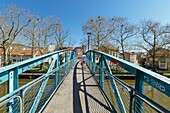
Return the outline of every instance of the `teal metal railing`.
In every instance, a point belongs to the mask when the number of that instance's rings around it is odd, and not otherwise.
[[[59,51],[48,54],[28,60],[18,63],[11,65],[5,67],[0,69],[0,84],[5,83],[3,82],[8,82],[8,94],[0,98],[0,112],[4,112],[19,113],[17,112],[24,113],[30,113],[41,112],[44,108],[53,95],[60,85],[71,69],[72,67],[75,63],[77,59],[77,57],[74,51],[64,50],[60,50],[62,51]],[[44,62],[49,61],[47,60],[51,60],[51,62],[48,70],[47,73],[21,87],[18,87],[18,78],[19,74],[32,68]],[[62,60],[63,61],[61,57],[65,57],[64,64],[62,64]]]
[[[164,103],[169,103],[170,99],[170,79],[151,71],[134,64],[131,63],[118,58],[102,52],[89,50],[86,54],[87,58],[88,59],[86,64],[91,71],[91,73],[96,76],[95,77],[100,86],[109,102],[113,108],[114,109],[119,113],[147,113],[151,113],[155,112],[162,113],[162,112],[169,113],[170,111],[169,112],[170,109],[168,109],[163,106],[162,106],[148,97],[144,95],[144,83],[149,85],[154,88],[158,90],[161,94],[166,95],[167,99]],[[110,67],[107,63],[111,63],[124,69],[131,73],[135,76],[135,87],[130,86],[112,74]]]

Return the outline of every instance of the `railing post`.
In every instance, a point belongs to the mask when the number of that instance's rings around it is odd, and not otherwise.
[[[18,68],[15,68],[15,69],[9,72],[9,76],[8,87],[8,93],[10,93],[17,89],[18,87]],[[19,102],[15,99],[13,99],[13,101],[12,99],[7,107],[9,107],[9,112],[17,113],[18,112],[18,108],[13,108],[13,105],[17,105],[18,103]],[[12,110],[15,109],[15,111]]]
[[[101,60],[100,67],[101,67],[100,71],[101,69],[100,74],[100,82],[99,82],[102,89],[104,90],[104,61],[102,53],[101,56]]]
[[[66,51],[65,54],[65,63],[69,62],[68,61],[68,51]],[[65,69],[66,71],[64,72],[68,73],[68,65],[67,63],[65,68],[67,69]]]
[[[89,54],[89,59],[90,63],[89,61],[89,68],[91,72],[92,70],[91,66],[93,65],[91,65],[92,57],[91,52],[93,51],[89,50],[90,51]]]
[[[73,59],[75,52],[75,50],[73,50],[72,52],[71,50],[70,56],[71,54],[70,59],[70,60]]]
[[[73,59],[71,58],[72,56],[72,52],[74,51],[70,51],[69,54],[69,60]]]
[[[14,90],[18,88],[18,68],[15,69],[9,72],[9,76],[8,89],[8,93],[10,93],[14,91]]]
[[[60,54],[59,57],[59,66],[62,65],[62,54]]]
[[[129,109],[129,113],[132,113],[132,110],[133,106],[132,108],[133,100],[133,90],[131,90],[129,91],[130,97],[130,102]]]
[[[20,106],[20,111],[21,109],[20,113],[24,113],[24,99],[23,90],[20,90],[20,96],[22,100],[22,106]]]
[[[92,61],[92,51],[90,50],[89,60]]]
[[[143,94],[144,90],[144,80],[143,73],[139,70],[137,70],[137,73],[135,79],[135,89],[139,92]],[[143,111],[143,104],[142,100],[138,99],[135,97],[134,106],[134,112],[136,113],[137,112],[138,113],[142,113]]]
[[[66,51],[65,54],[65,63],[68,62],[68,51]]]
[[[93,71],[92,71],[94,75],[95,73],[95,69],[96,65],[95,67],[96,63],[96,54],[93,50]]]
[[[55,86],[57,87],[58,86],[59,78],[58,69],[55,73]],[[59,66],[59,52],[57,55],[56,66],[57,69]]]

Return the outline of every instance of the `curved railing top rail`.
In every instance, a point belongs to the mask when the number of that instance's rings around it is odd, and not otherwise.
[[[29,113],[42,112],[42,111],[54,94],[66,76],[70,71],[75,63],[77,59],[77,57],[75,53],[75,51],[66,50],[62,50],[56,52],[41,56],[41,57],[34,58],[26,61],[29,65],[26,64],[22,62],[24,64],[19,67],[20,68],[15,67],[8,70],[5,70],[9,72],[9,73],[6,74],[9,80],[8,85],[8,93],[2,97],[0,99],[0,112],[9,112],[7,111],[14,112],[27,112]],[[19,69],[24,67],[25,66],[29,67],[28,66],[32,67],[44,62],[45,61],[49,59],[51,59],[50,64],[48,68],[48,72],[43,75],[20,87],[18,87],[18,73]],[[0,74],[0,80],[5,80],[2,78]],[[14,97],[18,97],[19,99],[18,100]],[[65,57],[65,59],[64,60],[61,58]],[[13,74],[10,74],[10,72],[13,72]],[[30,65],[30,64],[34,64],[35,65]],[[16,64],[20,64],[22,63],[18,63]]]
[[[67,52],[72,51],[73,54],[76,51],[72,50],[66,50],[68,49],[64,50],[57,51],[47,54],[33,58],[26,60],[24,60],[24,61],[13,64],[0,68],[0,84],[8,80],[9,78],[10,73],[12,70],[14,74],[17,75],[18,75],[38,65],[44,62],[45,62],[50,59],[54,56],[58,54],[59,54],[59,55],[64,53]]]
[[[140,75],[144,76],[143,77],[143,81],[149,84],[165,94],[169,96],[170,96],[170,79],[166,77],[152,71],[144,68],[140,66],[134,64],[124,60],[111,55],[107,54],[106,53],[93,50],[90,50],[86,53],[88,54],[90,52],[95,53],[99,55],[104,55],[104,58],[118,65],[129,72],[135,75],[135,76]]]
[[[40,56],[38,56],[34,58],[22,61],[23,62],[20,62],[13,64],[0,68],[0,73],[2,73],[8,70],[10,70],[17,67],[27,64],[31,62],[33,62],[37,60],[48,58],[49,58],[54,55],[58,53],[62,53],[66,51],[70,51],[68,50],[59,50],[61,51],[56,51],[51,53]]]
[[[18,71],[16,75],[18,75],[23,72],[29,69],[30,68],[37,66],[37,65],[42,63],[50,59],[54,56],[58,54],[59,54],[59,55],[64,53],[65,52],[70,52],[68,51],[76,52],[73,50],[59,50],[61,51],[57,51],[47,54],[33,58],[20,62],[13,64],[0,68],[0,84],[8,80],[9,80],[9,72],[11,71],[15,71],[15,69],[17,69],[16,71]],[[23,85],[25,86],[22,86],[18,88],[14,91],[9,94],[5,95],[4,97],[0,98],[0,102],[9,95],[13,95],[14,94],[22,89],[24,89],[27,85]],[[54,72],[57,68],[58,69],[57,67],[56,69],[52,71],[49,71],[51,72],[47,74],[47,73],[40,77],[28,83],[28,86],[29,85],[35,82],[36,81],[37,81],[47,75],[49,75],[49,74]]]

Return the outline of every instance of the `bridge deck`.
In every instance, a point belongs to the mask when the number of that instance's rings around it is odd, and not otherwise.
[[[53,97],[44,110],[43,113],[108,113],[112,112],[112,110],[102,94],[98,85],[94,79],[94,78],[90,73],[89,69],[87,67],[83,68],[82,67],[79,62],[78,62],[70,72],[68,76],[67,76],[58,90]]]

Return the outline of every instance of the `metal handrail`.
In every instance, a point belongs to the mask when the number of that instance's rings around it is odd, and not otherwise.
[[[11,70],[17,67],[19,67],[23,65],[30,64],[28,63],[32,62],[42,59],[47,58],[54,55],[58,53],[62,54],[63,53],[66,51],[70,51],[68,50],[59,50],[61,51],[56,51],[51,53],[40,56],[38,56],[33,59],[31,59],[25,60],[21,62],[17,62],[17,66],[16,64],[13,64],[0,68],[0,73],[4,73],[3,72]]]
[[[22,103],[23,101],[24,103],[24,98],[25,92],[40,81],[45,78],[49,76],[51,76],[49,75],[57,71],[61,68],[65,66],[69,63],[73,62],[73,60],[74,62],[76,58],[68,62],[67,63],[66,65],[66,63],[51,71],[50,73],[42,75],[42,76],[30,82],[23,86],[22,86],[18,89],[9,94],[6,95],[1,98],[0,99],[0,103],[1,101],[0,105],[5,104],[3,103],[8,103],[9,101],[10,100],[16,97],[18,97]],[[24,89],[22,96],[22,99],[20,96],[16,96],[15,94],[23,90]],[[24,110],[23,106],[24,108],[23,103],[20,109],[20,111],[23,111]],[[59,86],[61,84],[60,82]],[[12,98],[9,98],[10,97]]]
[[[170,79],[162,76],[156,73],[146,69],[139,66],[118,58],[114,56],[112,56],[102,52],[89,50],[86,54],[88,61],[87,63],[88,67],[94,75],[96,74],[94,68],[95,70],[97,66],[98,67],[97,69],[101,70],[100,74],[98,75],[100,76],[99,84],[103,90],[105,89],[103,84],[104,78],[104,73],[109,75],[107,76],[111,77],[111,79],[115,81],[129,92],[129,96],[130,96],[128,101],[130,101],[129,110],[130,113],[132,112],[132,108],[133,106],[135,111],[135,108],[142,111],[139,112],[142,112],[143,106],[143,102],[144,103],[149,106],[150,106],[152,110],[159,112],[170,112],[170,111],[160,105],[147,97],[143,94],[142,88],[144,87],[144,82],[148,83],[148,84],[157,89],[161,92],[168,96],[170,96],[170,91],[169,93],[170,85]],[[110,68],[109,68],[107,63],[106,60],[110,61],[115,64],[131,73],[135,75],[137,79],[135,79],[137,84],[137,86],[135,83],[135,88],[132,87],[128,85],[119,79],[111,73]],[[99,61],[98,65],[96,65],[96,54],[98,55]],[[120,110],[121,106],[122,105],[118,105],[120,112],[123,112]],[[127,104],[127,101],[127,100],[123,100],[126,102],[121,104]],[[118,97],[121,101],[121,97],[122,96]],[[122,97],[123,99],[127,99],[128,98]],[[153,82],[156,82],[154,85]],[[142,76],[143,78],[143,79],[141,78]],[[159,87],[160,85],[161,87],[161,88]],[[144,106],[144,107],[148,107],[146,106]],[[106,67],[106,71],[105,69]],[[134,102],[134,106],[133,104]],[[136,106],[135,104],[136,102]]]
[[[8,73],[12,70],[14,71],[15,67],[17,70],[18,68],[18,71],[14,76],[18,76],[18,74],[22,72],[24,70],[28,69],[37,65],[43,62],[44,62],[49,59],[52,58],[54,59],[50,66],[51,69],[45,74],[30,82],[20,87],[8,94],[0,98],[0,105],[4,104],[4,102],[10,103],[8,98],[13,99],[9,97],[19,97],[19,98],[22,103],[22,105],[20,105],[20,112],[24,112],[24,104],[25,95],[28,90],[30,90],[29,93],[32,89],[31,88],[35,86],[36,86],[37,82],[39,85],[39,83],[43,84],[41,82],[42,80],[47,78],[54,73],[58,71],[60,71],[58,70],[64,68],[67,70],[64,70],[64,74],[60,80],[62,80],[58,82],[60,83],[55,84],[55,89],[51,89],[54,91],[49,94],[52,95],[57,89],[70,70],[71,68],[74,64],[77,58],[76,54],[74,53],[75,51],[71,52],[73,53],[69,55],[71,56],[68,56],[68,50],[63,50],[55,52],[49,54],[34,58],[29,60],[23,61],[21,63],[17,63],[17,66],[13,64],[14,65],[5,66],[8,68],[1,68],[0,70],[1,76],[9,76]],[[56,58],[61,54],[64,52],[66,52],[66,56],[64,57],[67,59],[67,61],[65,61],[65,63],[59,66],[57,66],[53,69],[54,65],[55,67],[55,61],[58,65],[60,58]],[[27,110],[31,109],[30,108],[30,99],[28,99],[29,94],[28,96],[27,94],[26,101],[28,101],[28,106],[26,103],[27,108],[28,108]],[[37,91],[37,88],[34,92],[34,95]],[[13,101],[15,102],[15,105],[17,105],[17,101]],[[50,100],[48,99],[44,99],[48,101]],[[36,98],[32,98],[31,101],[34,99]],[[71,59],[66,58],[67,57],[71,57],[69,58]],[[26,68],[23,66],[27,66]],[[46,87],[47,83],[44,87]],[[56,78],[52,79],[55,80]],[[21,70],[19,70],[19,69],[23,69]],[[13,105],[8,105],[11,106]],[[17,107],[16,110],[18,109]],[[55,56],[55,60],[54,58]],[[5,78],[4,80],[6,80]],[[37,97],[39,97],[38,95]],[[50,97],[52,97],[51,95]],[[31,94],[30,95],[31,97]],[[37,109],[37,106],[36,107]]]
[[[129,94],[132,90],[134,92],[133,97],[137,96],[139,98],[142,100],[154,109],[158,111],[159,112],[163,111],[164,112],[166,113],[170,111],[166,109],[160,105],[149,98],[139,92],[135,89],[124,82],[115,76],[106,71],[107,74],[112,78],[118,82],[123,86],[129,91]]]

